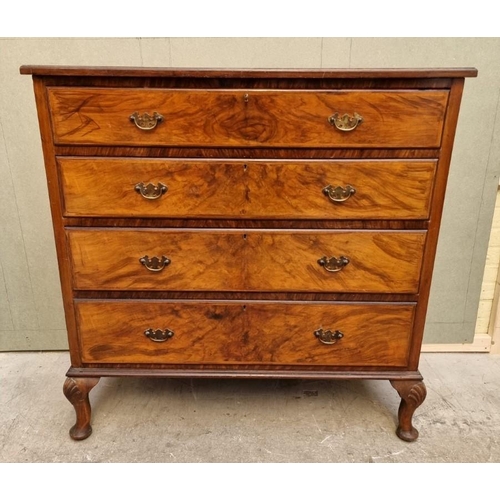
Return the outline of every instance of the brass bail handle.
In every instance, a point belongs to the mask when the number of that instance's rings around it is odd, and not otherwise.
[[[139,262],[146,267],[149,271],[154,272],[160,272],[171,263],[171,260],[165,256],[163,256],[160,258],[155,256],[151,258],[147,255],[139,259]]]
[[[161,329],[156,329],[150,328],[146,330],[145,329],[144,335],[148,338],[154,342],[164,342],[173,337],[174,336],[174,332],[168,329],[163,330]]]
[[[321,328],[314,332],[314,336],[322,343],[327,345],[331,345],[335,344],[344,337],[344,333],[339,330],[332,331],[330,330],[324,330]]]
[[[151,183],[146,184],[141,181],[134,186],[135,191],[139,193],[142,197],[146,199],[151,200],[159,199],[164,194],[168,191],[168,187],[160,182],[155,185]]]
[[[339,186],[333,187],[331,184],[323,188],[323,194],[325,194],[332,202],[337,203],[341,203],[346,201],[352,196],[356,193],[356,189],[350,185],[346,185],[346,187]]]
[[[324,256],[317,261],[320,266],[324,267],[326,271],[331,272],[339,272],[350,262],[348,258],[344,256],[337,258],[333,256],[329,258]]]
[[[348,114],[340,115],[340,113],[336,113],[332,115],[328,118],[328,122],[333,126],[339,130],[343,132],[348,132],[353,130],[357,128],[361,124],[363,120],[362,116],[355,112],[352,116]]]
[[[128,118],[134,123],[136,127],[142,130],[153,130],[157,125],[163,121],[163,116],[155,111],[151,116],[148,112],[141,114],[139,112],[135,112]]]

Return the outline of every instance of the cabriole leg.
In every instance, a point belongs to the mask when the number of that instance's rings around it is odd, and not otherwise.
[[[74,407],[76,414],[76,424],[70,429],[69,433],[72,439],[77,440],[83,440],[90,436],[92,429],[90,424],[91,414],[91,409],[89,399],[89,393],[94,386],[99,382],[100,378],[67,378],[64,384],[63,389],[64,394]]]
[[[409,442],[414,441],[418,438],[419,432],[412,426],[412,418],[415,411],[424,401],[427,393],[425,385],[421,380],[390,380],[391,384],[396,390],[401,398],[398,415],[399,423],[396,432],[397,436],[401,439]]]

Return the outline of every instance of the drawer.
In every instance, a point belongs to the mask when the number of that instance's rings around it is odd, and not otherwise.
[[[83,363],[248,364],[288,364],[299,365],[404,367],[407,363],[415,306],[410,304],[285,303],[239,302],[94,301],[77,301],[76,306]]]
[[[73,281],[75,289],[88,290],[134,290],[239,291],[370,292],[417,293],[424,244],[426,237],[426,231],[325,231],[305,230],[287,231],[265,230],[214,230],[68,229],[67,233],[73,266]]]
[[[182,160],[114,158],[110,159],[90,158],[69,158],[59,157],[58,162],[64,199],[64,214],[68,216],[115,217],[225,218],[294,219],[428,219],[436,161],[291,161]]]
[[[390,148],[396,147],[433,148],[440,147],[448,90],[424,90],[380,91],[374,90],[334,91],[252,90],[141,89],[54,87],[47,89],[52,118],[54,140],[56,144],[90,144],[143,146],[256,147],[356,148],[363,147]]]

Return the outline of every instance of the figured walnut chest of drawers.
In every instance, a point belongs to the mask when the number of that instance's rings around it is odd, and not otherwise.
[[[465,76],[476,76],[475,69],[410,70],[207,70],[116,68],[21,67],[22,74],[33,74],[72,359],[63,391],[76,410],[76,423],[69,435],[80,440],[91,434],[89,392],[102,376],[203,377],[265,377],[335,379],[388,379],[401,396],[397,436],[408,441],[418,438],[411,417],[427,394],[418,366],[431,278],[453,141]]]

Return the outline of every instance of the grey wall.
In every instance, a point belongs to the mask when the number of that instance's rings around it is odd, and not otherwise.
[[[429,309],[425,342],[456,343],[472,340],[500,165],[500,39],[484,39],[310,38],[134,39],[0,39],[0,350],[57,349],[66,348],[65,328],[46,184],[31,79],[19,74],[19,65],[27,64],[228,67],[304,67],[441,67],[474,66],[479,69],[479,78],[467,80],[459,123]]]

